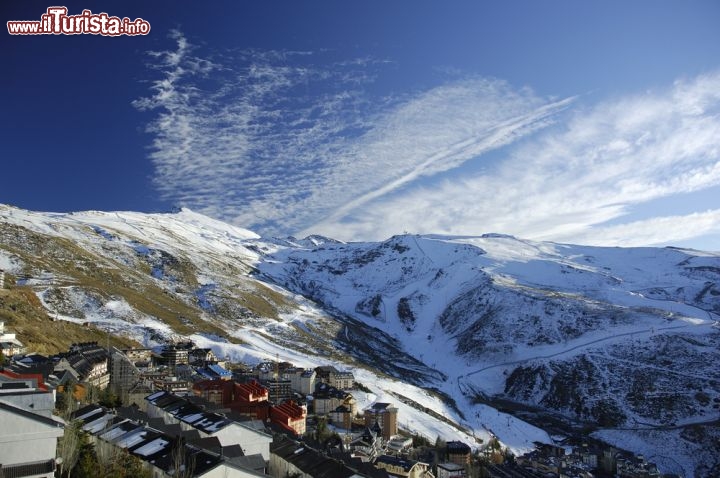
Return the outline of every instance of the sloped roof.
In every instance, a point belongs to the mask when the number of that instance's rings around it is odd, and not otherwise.
[[[208,369],[214,373],[220,376],[231,376],[232,374],[231,372],[216,364],[210,364],[212,365],[208,365]]]
[[[454,454],[468,454],[472,452],[470,446],[460,441],[448,441],[446,444],[446,452]]]
[[[344,465],[343,463],[328,457],[317,451],[304,445],[288,440],[271,445],[271,452],[289,462],[304,472],[316,478],[349,478],[356,474],[353,470]]]
[[[387,455],[381,455],[376,458],[376,463],[382,463],[387,464],[393,466],[402,467],[405,472],[409,472],[418,462],[417,461],[409,460]]]
[[[65,423],[59,418],[55,419],[34,413],[4,402],[0,400],[0,410],[27,418],[32,420],[54,428],[65,428]]]

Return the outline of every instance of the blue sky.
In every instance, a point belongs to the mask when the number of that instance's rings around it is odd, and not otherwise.
[[[41,35],[0,37],[0,106],[1,202],[36,210],[133,210],[155,212],[181,205],[267,235],[319,233],[347,240],[382,239],[401,232],[457,234],[510,233],[523,238],[603,245],[678,245],[720,251],[720,4],[714,1],[528,1],[495,2],[364,1],[360,2],[214,2],[136,1],[63,3],[73,15],[85,9],[150,22],[149,36],[121,37]],[[37,20],[52,3],[3,2],[2,20]]]

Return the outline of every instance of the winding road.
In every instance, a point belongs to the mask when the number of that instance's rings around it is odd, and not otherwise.
[[[516,360],[489,365],[471,372],[458,376],[458,384],[461,380],[494,368],[517,365],[540,359],[549,359],[577,350],[585,348],[589,346],[627,336],[646,333],[656,333],[662,331],[682,329],[692,327],[697,327],[704,326],[711,327],[716,324],[713,322],[705,322],[698,324],[693,324],[687,323],[682,325],[663,327],[655,327],[616,334],[604,337],[580,344],[571,347],[558,352],[544,355],[539,355]]]

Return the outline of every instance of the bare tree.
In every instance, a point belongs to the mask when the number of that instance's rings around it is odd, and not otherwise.
[[[62,477],[64,473],[69,477],[78,460],[79,456],[81,441],[81,422],[75,420],[66,425],[63,436],[58,441],[58,456],[61,460],[60,467],[60,476]]]
[[[187,446],[183,437],[178,437],[173,448],[173,465],[172,476],[175,478],[190,478],[194,475],[195,458],[191,447]]]

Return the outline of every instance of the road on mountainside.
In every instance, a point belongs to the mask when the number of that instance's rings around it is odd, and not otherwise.
[[[680,424],[660,425],[655,425],[650,423],[636,422],[638,424],[643,426],[613,428],[610,430],[644,431],[649,430],[661,430],[665,431],[672,430],[678,430],[690,427],[699,426],[709,426],[720,427],[720,418],[712,420],[705,420],[705,419],[693,422],[689,422]]]
[[[713,323],[705,323],[701,324],[687,324],[675,326],[662,327],[637,330],[630,332],[626,332],[605,337],[574,346],[555,353],[544,355],[540,355],[517,360],[490,365],[462,375],[458,376],[457,381],[459,385],[462,378],[465,379],[473,375],[495,368],[521,364],[535,360],[542,359],[549,359],[580,349],[603,342],[626,336],[631,336],[636,334],[651,333],[668,330],[680,329],[705,325],[706,326],[713,326]]]

